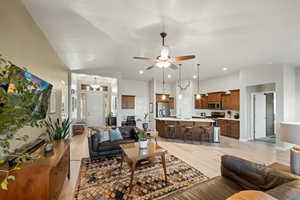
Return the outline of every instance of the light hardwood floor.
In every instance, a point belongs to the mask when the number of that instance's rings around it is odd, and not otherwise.
[[[163,147],[168,150],[169,153],[178,157],[204,173],[207,177],[212,177],[220,175],[220,159],[222,155],[228,154],[237,156],[256,162],[264,164],[270,164],[274,162],[279,162],[288,165],[289,161],[289,151],[285,151],[277,150],[274,144],[259,142],[241,142],[232,138],[221,137],[221,144],[211,144],[194,142],[194,144],[190,143],[184,143],[183,141],[175,140],[160,139],[158,143]],[[71,179],[65,181],[63,189],[61,194],[59,200],[73,200],[73,194],[79,171],[80,163],[81,158],[90,156],[88,154],[87,136],[84,134],[79,136],[75,136],[72,140],[71,145]]]

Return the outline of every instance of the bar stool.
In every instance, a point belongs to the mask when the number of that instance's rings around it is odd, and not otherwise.
[[[188,138],[193,141],[193,127],[191,126],[184,126],[185,132],[184,130],[183,138],[184,136],[184,141],[185,143],[187,138]]]
[[[167,138],[170,138],[175,139],[176,135],[176,129],[175,125],[168,125],[166,128],[166,134]]]

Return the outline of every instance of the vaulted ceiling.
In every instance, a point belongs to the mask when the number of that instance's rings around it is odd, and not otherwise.
[[[40,27],[63,62],[73,71],[134,79],[145,80],[153,78],[160,79],[162,75],[161,70],[157,68],[140,75],[139,71],[151,65],[151,63],[132,59],[133,56],[140,56],[155,57],[159,55],[161,43],[159,33],[165,30],[168,34],[166,41],[167,45],[171,48],[171,56],[195,54],[197,59],[181,62],[183,66],[183,76],[190,79],[196,71],[196,64],[201,63],[201,79],[223,75],[249,66],[270,63],[285,63],[300,66],[300,1],[296,0],[181,0],[63,0],[23,0],[24,4],[35,21]],[[178,71],[168,70],[167,73],[172,75],[171,81],[177,79]],[[222,67],[227,67],[229,71],[223,72]]]

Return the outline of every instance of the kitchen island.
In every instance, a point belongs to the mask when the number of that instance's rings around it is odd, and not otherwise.
[[[174,139],[185,139],[187,135],[193,140],[202,140],[201,137],[206,134],[208,138],[207,139],[208,141],[213,139],[212,138],[213,130],[213,126],[215,122],[213,119],[203,118],[205,119],[195,118],[176,118],[166,117],[162,118],[156,118],[156,129],[158,132],[158,136],[168,138],[172,135],[173,140]],[[172,130],[172,134],[167,133]]]

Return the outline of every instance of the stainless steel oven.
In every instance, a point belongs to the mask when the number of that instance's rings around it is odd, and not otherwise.
[[[219,102],[209,102],[208,105],[208,109],[214,109],[218,110],[221,109],[221,103]]]

